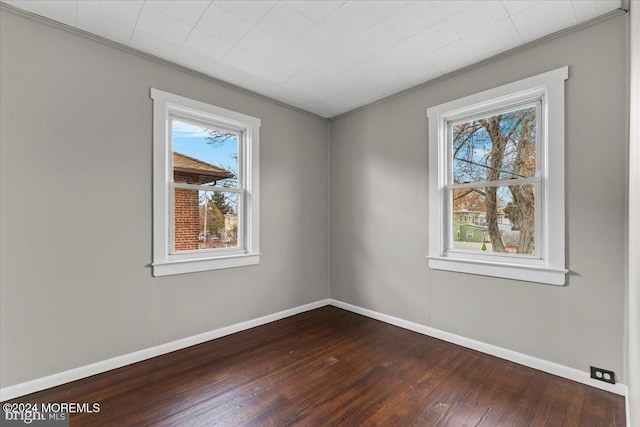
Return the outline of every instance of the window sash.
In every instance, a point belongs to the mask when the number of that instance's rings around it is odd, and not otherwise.
[[[446,130],[445,138],[446,148],[446,181],[445,185],[452,189],[455,186],[461,186],[455,188],[471,188],[463,185],[470,185],[472,188],[480,185],[473,185],[482,182],[512,182],[515,186],[517,182],[530,183],[523,180],[535,178],[541,180],[545,173],[544,160],[544,140],[543,136],[546,132],[544,127],[544,99],[543,95],[536,95],[536,96],[518,100],[509,104],[505,105],[500,104],[496,107],[477,110],[470,114],[453,116],[445,120]],[[533,177],[523,177],[514,179],[492,180],[485,180],[466,183],[454,183],[453,170],[453,128],[457,125],[463,123],[510,112],[526,109],[532,107],[536,107],[536,169]]]
[[[247,253],[247,246],[245,238],[245,231],[247,224],[245,212],[245,196],[246,192],[245,183],[245,147],[246,143],[244,130],[213,120],[196,117],[190,114],[170,110],[168,118],[168,147],[169,153],[173,153],[173,120],[177,120],[206,128],[217,129],[236,135],[238,143],[237,174],[237,187],[231,187],[191,184],[186,183],[174,182],[172,172],[169,184],[169,210],[168,255],[175,260],[185,259],[206,258],[217,256],[234,255]],[[175,189],[183,189],[208,192],[238,193],[238,227],[237,246],[230,248],[218,248],[176,251],[175,246]],[[173,170],[172,156],[167,156],[169,172]]]
[[[194,184],[180,183],[172,183],[169,185],[173,188],[190,189],[201,191],[212,191],[221,192],[238,193],[242,193],[245,191],[243,188],[229,187],[211,186]]]
[[[443,187],[447,190],[453,190],[471,188],[496,187],[507,186],[512,186],[532,184],[542,184],[542,177],[537,176],[535,177],[527,178],[511,179],[503,180],[483,181],[479,181],[467,183],[463,183],[455,184],[456,183],[447,184]]]
[[[213,120],[200,118],[195,117],[189,114],[172,111],[169,114],[169,120],[176,120],[197,126],[208,128],[219,129],[238,136],[239,141],[242,134],[242,129],[233,127],[223,123],[218,122]]]
[[[538,94],[520,98],[510,102],[497,102],[495,107],[479,107],[469,112],[451,115],[447,121],[447,125],[451,126],[455,126],[459,124],[479,119],[516,111],[533,107],[539,108],[541,105],[542,96]]]
[[[445,137],[446,150],[445,173],[446,181],[443,185],[444,194],[442,212],[443,253],[462,258],[469,256],[473,259],[494,259],[498,258],[507,259],[512,258],[525,263],[532,259],[535,263],[542,263],[545,259],[545,242],[543,241],[545,220],[543,216],[544,208],[543,190],[545,183],[544,179],[546,168],[544,147],[545,143],[544,136],[548,133],[544,127],[544,95],[538,94],[522,99],[517,99],[508,103],[497,102],[497,106],[478,109],[470,113],[456,115],[444,120],[444,124],[446,128]],[[491,180],[484,180],[465,183],[453,183],[453,127],[457,124],[529,108],[536,107],[536,167],[534,176],[511,179]],[[453,190],[469,188],[506,187],[516,185],[532,185],[534,189],[534,225],[535,255],[489,252],[478,253],[477,251],[458,249],[453,249]]]

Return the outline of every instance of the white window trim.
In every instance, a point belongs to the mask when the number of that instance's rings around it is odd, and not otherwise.
[[[565,187],[564,183],[565,151],[564,134],[565,114],[564,107],[565,93],[564,82],[568,77],[568,66],[557,69],[438,105],[427,109],[429,125],[429,251],[428,257],[429,267],[434,269],[482,275],[557,285],[565,285],[565,276],[568,271],[565,267]],[[541,203],[536,203],[536,209],[540,206],[541,225],[540,238],[542,242],[536,241],[536,249],[542,254],[540,259],[518,255],[472,254],[447,249],[447,242],[450,231],[445,186],[447,182],[448,141],[446,135],[448,122],[467,115],[475,114],[540,96],[542,104],[544,128],[543,143],[539,150],[542,154],[541,187]]]
[[[258,264],[260,260],[259,239],[259,129],[261,125],[260,119],[152,88],[150,95],[153,101],[153,276],[162,276]],[[242,133],[240,155],[239,182],[243,189],[242,218],[244,235],[240,247],[229,250],[193,252],[171,254],[171,202],[170,185],[173,180],[171,162],[172,157],[170,116],[176,114],[209,123],[214,123]]]

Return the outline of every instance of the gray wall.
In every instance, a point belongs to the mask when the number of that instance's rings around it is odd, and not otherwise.
[[[330,123],[331,206],[330,210],[331,298],[586,371],[592,365],[613,369],[624,383],[624,344],[626,211],[627,113],[627,16],[620,16],[536,46],[339,119]],[[426,108],[443,102],[569,64],[570,68],[566,99],[567,260],[571,273],[566,287],[561,287],[432,270],[427,267],[428,216],[427,143]]]
[[[0,81],[1,85],[0,184],[0,283],[1,387],[8,386],[323,299],[328,297],[328,179],[327,122],[71,33],[2,10],[1,15]],[[150,86],[261,118],[261,264],[255,266],[159,278],[151,277],[152,229],[152,102],[148,95]]]

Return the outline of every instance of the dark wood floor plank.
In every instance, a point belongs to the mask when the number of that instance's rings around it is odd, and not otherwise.
[[[297,409],[305,404],[305,397],[307,392],[317,393],[317,388],[326,382],[327,368],[335,364],[339,367],[339,360],[349,354],[353,354],[360,359],[364,354],[359,357],[358,352],[364,353],[372,341],[378,338],[369,334],[363,334],[359,333],[353,338],[348,338],[339,346],[323,347],[317,343],[319,352],[313,353],[301,363],[290,365],[285,369],[273,372],[260,378],[260,396],[263,396],[263,400],[250,399],[245,398],[246,391],[240,388],[235,388],[206,402],[193,409],[200,414],[207,414],[222,413],[222,418],[208,417],[205,421],[212,424],[219,423],[240,424],[244,419],[238,419],[235,414],[229,414],[217,409],[221,403],[240,401],[245,401],[245,410],[238,416],[242,418],[248,415],[255,418],[261,418],[261,411],[268,411],[273,404],[273,400],[277,399],[284,402],[295,401]],[[288,406],[280,405],[279,410],[283,415],[287,413]],[[176,424],[183,422],[181,414],[173,419]],[[226,420],[223,416],[232,416],[234,420]],[[251,384],[248,384],[247,390],[252,390]],[[314,404],[314,398],[309,404]]]
[[[291,334],[276,340],[271,340],[268,333],[255,338],[259,343],[248,349],[227,352],[228,343],[222,338],[219,343],[224,351],[210,354],[207,360],[195,367],[189,362],[190,369],[186,370],[180,367],[169,369],[178,372],[173,374],[167,374],[158,381],[156,379],[140,388],[103,400],[105,405],[120,408],[119,413],[114,412],[114,417],[126,416],[131,422],[148,424],[195,406],[202,402],[208,402],[220,395],[245,388],[258,378],[268,378],[271,373],[286,369],[294,371],[296,367],[326,348],[332,348],[345,339],[343,329],[318,325],[315,333]],[[377,326],[359,319],[353,319],[357,322],[351,322],[351,328],[363,337],[376,331]],[[130,396],[143,395],[155,404],[147,408],[142,407]],[[104,420],[107,426],[113,421],[110,417],[105,416]]]
[[[438,393],[431,394],[427,405],[423,406],[419,414],[414,418],[413,425],[461,425],[461,418],[468,416],[471,409],[471,396],[475,388],[481,385],[487,378],[491,378],[492,371],[496,368],[494,364],[486,363],[482,358],[464,354],[465,362],[456,369],[450,371],[442,383]]]
[[[115,425],[194,426],[226,425],[233,426],[407,426],[411,425],[444,426],[624,426],[624,401],[622,397],[367,318],[333,307],[318,309],[112,371],[20,398],[15,402],[100,402],[102,410],[99,414],[78,414],[71,417],[71,426],[111,426]]]
[[[406,382],[404,389],[385,404],[371,421],[372,425],[408,425],[429,405],[439,410],[443,408],[442,402],[439,400],[446,391],[446,381],[452,371],[466,368],[470,369],[474,361],[460,356],[460,353],[454,349],[448,348],[444,343],[434,340],[435,344],[442,347],[441,353],[431,353],[431,357],[425,358],[411,374],[405,376]]]

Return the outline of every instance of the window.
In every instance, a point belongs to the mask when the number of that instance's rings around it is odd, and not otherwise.
[[[153,274],[159,276],[259,264],[259,119],[204,103],[157,90],[151,89],[153,104],[154,175],[153,228],[154,239]]]
[[[561,285],[565,284],[564,207],[564,82],[568,77],[568,66],[429,108],[426,113],[429,120],[429,266],[436,269]],[[460,240],[460,229],[467,229],[465,242]]]

